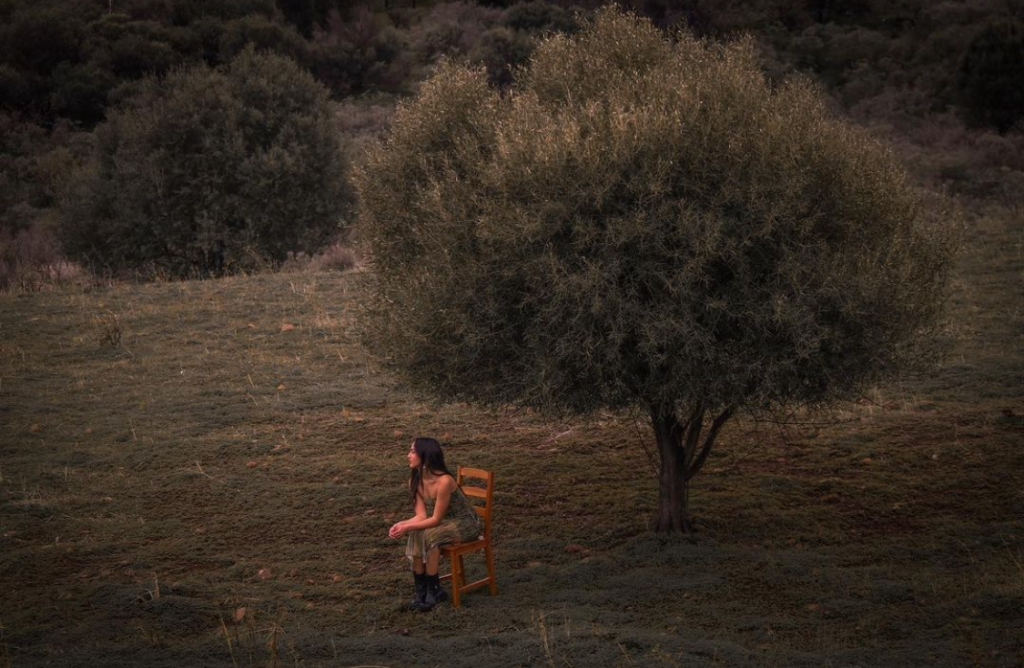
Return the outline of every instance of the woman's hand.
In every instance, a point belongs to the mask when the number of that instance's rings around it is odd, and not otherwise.
[[[396,523],[390,528],[389,533],[389,537],[394,538],[400,538],[407,531],[404,520]]]

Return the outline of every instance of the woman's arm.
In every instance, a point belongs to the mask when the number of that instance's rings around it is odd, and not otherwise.
[[[389,530],[389,537],[393,538],[397,538],[404,534],[407,530],[406,525],[413,522],[426,519],[427,517],[425,502],[421,494],[417,494],[415,498],[415,512],[414,516],[406,520],[400,521],[394,524]]]
[[[417,513],[416,517],[395,524],[389,533],[391,537],[396,538],[411,530],[427,529],[438,526],[442,521],[449,505],[451,495],[457,485],[455,479],[450,476],[447,476],[439,483],[433,516],[426,517],[425,506],[421,497],[417,497]]]

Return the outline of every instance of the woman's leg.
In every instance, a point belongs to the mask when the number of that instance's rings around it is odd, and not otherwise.
[[[437,575],[439,568],[439,563],[440,553],[439,548],[436,547],[428,552],[426,561],[424,565],[426,574],[430,576]]]
[[[439,567],[440,551],[437,546],[428,552],[425,564],[425,578],[428,583],[428,594],[426,600],[427,605],[435,605],[443,602],[448,599],[448,595],[441,586],[438,573]]]
[[[423,610],[429,585],[425,571],[423,534],[422,530],[409,531],[408,537],[406,555],[410,559],[414,576],[415,590],[415,596],[408,607],[415,610]]]

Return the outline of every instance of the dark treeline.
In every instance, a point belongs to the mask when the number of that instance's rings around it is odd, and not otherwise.
[[[205,0],[2,0],[0,10],[0,108],[49,128],[63,120],[88,129],[104,118],[106,108],[132,93],[136,81],[149,74],[161,76],[176,66],[200,61],[213,66],[226,63],[248,44],[293,58],[340,98],[370,91],[408,92],[440,55],[465,56],[485,64],[497,84],[508,83],[509,68],[526,60],[537,37],[547,31],[573,31],[579,12],[586,14],[598,3],[593,0],[546,0],[437,3],[420,0]],[[1024,11],[1022,0],[965,0],[936,3],[928,0],[834,0],[721,2],[709,0],[626,0],[624,4],[666,29],[687,26],[699,35],[721,38],[744,32],[753,34],[763,46],[772,75],[798,70],[814,76],[848,108],[887,90],[903,94],[910,113],[925,113],[974,102],[964,96],[980,95],[979,82],[960,79],[1007,76],[997,71],[998,62],[1020,63],[1022,37],[1019,20]],[[1007,131],[1016,119],[977,118]]]
[[[133,94],[139,80],[148,75],[161,77],[177,66],[201,62],[214,67],[228,62],[248,45],[292,58],[324,84],[336,98],[378,90],[407,93],[423,75],[423,68],[442,56],[470,55],[492,67],[498,80],[505,65],[519,63],[528,55],[533,38],[543,31],[573,29],[576,23],[569,9],[540,1],[504,8],[458,3],[391,2],[362,4],[323,0],[166,1],[160,0],[45,0],[36,2],[9,0],[0,4],[0,104],[4,111],[49,128],[63,121],[88,129],[104,118],[106,109]]]
[[[575,31],[601,0],[496,0],[472,2],[409,0],[0,0],[0,256],[10,258],[20,234],[20,254],[45,253],[47,229],[56,224],[52,211],[68,177],[93,151],[92,131],[108,117],[110,110],[137,96],[148,78],[162,79],[177,68],[196,65],[224,67],[249,46],[288,57],[327,88],[337,107],[341,130],[361,124],[356,101],[385,96],[382,107],[393,106],[395,98],[411,94],[440,57],[464,58],[484,66],[493,85],[506,87],[544,33]],[[773,80],[798,72],[815,79],[847,114],[909,125],[934,115],[954,114],[968,124],[1005,135],[1019,126],[1024,110],[1024,0],[805,0],[799,3],[788,0],[622,0],[621,4],[668,30],[687,28],[700,36],[725,39],[749,33],[761,47],[766,73]]]

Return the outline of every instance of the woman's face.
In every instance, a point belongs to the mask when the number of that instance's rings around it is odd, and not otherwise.
[[[407,456],[410,468],[420,468],[422,461],[420,457],[415,450],[414,443],[411,443],[409,449]]]

